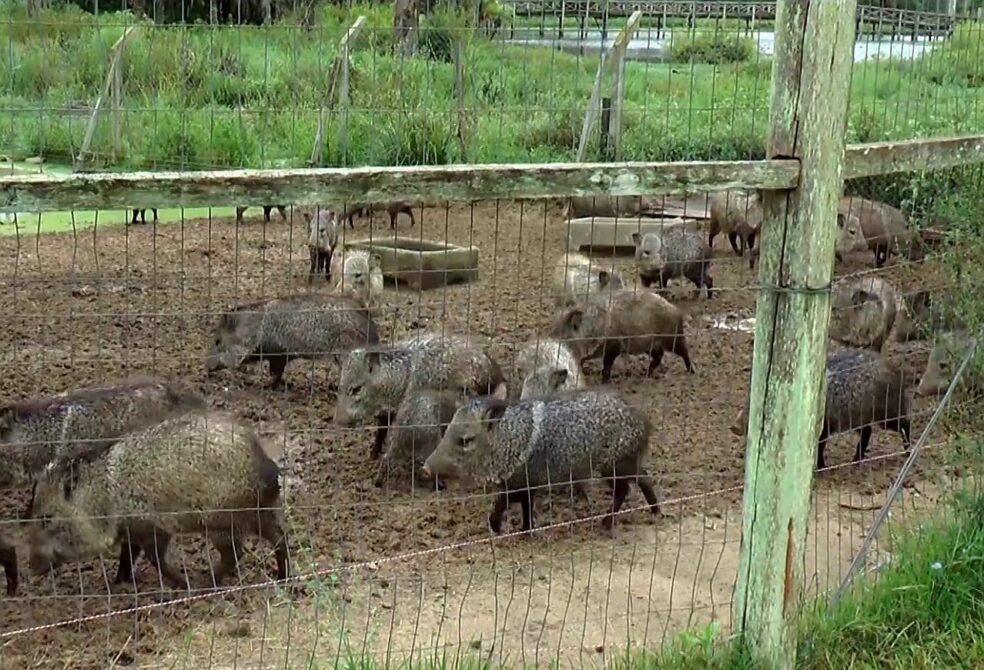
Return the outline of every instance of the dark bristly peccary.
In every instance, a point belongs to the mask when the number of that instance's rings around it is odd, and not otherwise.
[[[180,386],[160,380],[134,378],[120,383],[88,387],[48,397],[30,399],[0,407],[0,451],[5,465],[0,470],[0,488],[26,487],[32,483],[50,461],[59,458],[69,458],[89,450],[112,444],[124,434],[161,421],[170,416],[192,410],[206,408],[204,399]],[[0,563],[5,569],[8,595],[13,595],[17,587],[17,568],[15,547],[0,535]]]
[[[647,374],[652,375],[661,362],[665,350],[675,353],[682,359],[688,372],[694,372],[684,333],[684,316],[675,305],[654,293],[620,289],[597,295],[576,306],[564,309],[555,317],[551,334],[569,346],[581,362],[603,356],[602,382],[610,382],[613,364],[620,354],[649,354],[650,362]]]
[[[106,554],[116,543],[128,538],[134,550],[121,565],[117,581],[132,581],[132,562],[143,549],[162,576],[179,589],[187,586],[182,574],[167,562],[166,553],[172,536],[179,534],[206,534],[221,554],[220,564],[213,577],[216,585],[237,566],[238,557],[243,555],[242,541],[246,535],[259,535],[275,546],[278,580],[287,578],[288,555],[278,467],[251,428],[229,413],[202,411],[190,412],[127,435],[113,445],[85,454],[83,458],[58,460],[49,465],[38,481],[32,503],[32,517],[38,520],[31,532],[31,566],[41,574],[64,564]]]
[[[390,420],[406,396],[427,389],[452,392],[461,395],[490,393],[503,379],[500,367],[487,351],[486,342],[477,338],[454,334],[422,333],[391,346],[363,347],[353,349],[343,362],[334,422],[340,426],[355,426],[375,419],[377,427],[376,439],[371,452],[372,458],[378,458],[384,442]]]
[[[272,211],[275,207],[279,212],[283,220],[286,221],[288,217],[285,205],[264,205],[263,208],[265,222],[270,224]],[[244,213],[248,208],[248,206],[240,206],[236,208],[236,224],[242,223]]]
[[[132,213],[132,218],[130,222],[130,225],[138,224],[138,214],[140,215],[140,219],[139,223],[146,224],[146,209],[133,208]],[[153,215],[153,221],[158,221],[158,210],[155,208],[151,208]]]
[[[533,501],[535,489],[568,486],[597,474],[606,480],[614,493],[611,514],[605,518],[604,525],[610,528],[625,499],[631,480],[637,483],[654,515],[659,513],[658,501],[645,462],[649,454],[650,423],[645,413],[628,403],[615,391],[596,389],[575,390],[544,398],[507,401],[505,385],[500,385],[493,395],[469,400],[459,407],[438,446],[424,463],[424,477],[443,479],[464,479],[477,484],[498,485],[501,490],[488,521],[494,533],[501,533],[502,515],[510,503],[519,502],[522,507],[524,532],[533,529]]]
[[[845,432],[856,431],[861,435],[854,457],[855,462],[864,460],[873,430],[876,426],[900,432],[906,452],[910,446],[910,402],[909,391],[901,371],[890,368],[879,353],[869,349],[849,348],[828,355],[826,366],[826,396],[821,431],[818,442],[817,457],[817,469],[825,468],[825,449],[828,438]],[[747,430],[748,400],[730,429],[735,435],[744,436]]]
[[[367,309],[351,297],[331,294],[323,295],[306,293],[242,305],[223,315],[217,328],[212,352],[206,361],[206,369],[210,374],[222,369],[233,370],[244,364],[269,361],[272,388],[281,384],[287,363],[294,359],[340,358],[356,347],[379,344],[378,328]]]
[[[376,487],[391,487],[393,483],[428,485],[419,475],[424,461],[437,446],[458,405],[460,395],[446,391],[423,390],[406,395],[397,410],[388,431],[386,445],[381,457],[375,483]]]
[[[698,298],[701,289],[706,287],[708,298],[712,298],[713,280],[710,274],[712,251],[698,231],[687,228],[677,227],[659,233],[652,232],[641,235],[637,233],[632,233],[632,240],[635,245],[635,265],[643,286],[648,287],[655,281],[660,288],[666,288],[670,279],[685,277],[695,285]]]
[[[312,284],[316,274],[323,273],[326,281],[331,282],[331,264],[333,255],[339,241],[339,227],[336,215],[334,211],[322,208],[316,208],[315,212],[304,211],[303,215],[308,229],[308,244],[310,256],[310,266],[308,278],[308,285]]]

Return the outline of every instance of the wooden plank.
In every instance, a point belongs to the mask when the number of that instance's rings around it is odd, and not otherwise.
[[[0,178],[0,211],[27,212],[174,206],[254,206],[277,202],[305,206],[339,202],[407,200],[416,201],[458,201],[584,197],[610,195],[623,196],[695,193],[738,188],[784,189],[797,185],[799,162],[787,160],[660,163],[656,162],[456,165],[436,166],[158,172],[9,176]]]
[[[630,17],[614,41],[612,49],[612,62],[614,74],[612,114],[611,115],[609,133],[609,146],[614,160],[621,160],[622,156],[621,147],[622,123],[625,89],[625,65],[627,48],[638,28],[642,15],[641,11],[636,10]]]
[[[846,149],[844,179],[912,171],[933,170],[984,162],[984,133],[966,136],[922,139],[894,142],[884,142],[848,145]]]
[[[855,0],[781,0],[778,4],[768,156],[796,156],[803,166],[799,185],[792,192],[766,192],[764,202],[766,219],[761,240],[760,290],[756,308],[756,321],[747,436],[742,540],[733,619],[753,657],[765,667],[790,670],[795,666],[797,617],[803,583],[805,548],[820,419],[825,391],[825,363],[830,307],[829,288],[833,274],[837,200],[841,186],[856,5]]]

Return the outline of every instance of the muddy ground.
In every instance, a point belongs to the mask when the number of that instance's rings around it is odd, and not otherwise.
[[[460,582],[481,567],[499,566],[534,565],[534,556],[573,558],[579,549],[597,546],[601,532],[596,522],[563,525],[526,539],[508,539],[490,548],[485,520],[492,500],[474,492],[379,491],[372,483],[376,468],[368,453],[372,435],[368,429],[342,430],[331,425],[336,371],[330,362],[293,362],[288,368],[286,390],[268,390],[265,367],[207,378],[202,365],[218,313],[239,302],[305,289],[308,257],[300,216],[264,225],[258,208],[239,231],[228,219],[90,230],[74,235],[0,237],[0,361],[0,398],[12,400],[143,373],[183,380],[205,394],[213,406],[232,409],[286,445],[288,496],[297,570],[324,570],[355,563],[360,570],[332,574],[314,583],[310,603],[352,581],[371,594],[366,584],[418,578],[418,583]],[[722,234],[716,241],[715,298],[692,300],[690,286],[676,282],[671,298],[688,312],[687,339],[698,372],[689,376],[679,358],[668,354],[655,377],[645,378],[646,357],[623,357],[616,363],[612,384],[650,412],[653,422],[652,469],[667,516],[660,521],[641,511],[622,515],[616,537],[656,539],[653,528],[691,544],[703,542],[699,518],[727,519],[728,541],[737,541],[740,523],[735,511],[743,475],[743,443],[728,430],[747,393],[753,334],[713,327],[715,316],[752,317],[756,295],[745,259],[736,259]],[[492,338],[504,369],[508,369],[510,349],[546,327],[552,314],[548,284],[554,262],[563,249],[564,225],[560,208],[553,205],[504,203],[427,209],[413,229],[401,227],[401,234],[475,245],[480,248],[480,281],[419,294],[405,287],[387,288],[379,320],[386,342],[422,328],[477,333]],[[143,662],[178,645],[187,626],[239,617],[264,603],[262,591],[239,593],[53,628],[24,632],[2,640],[1,667],[104,667],[109,663]],[[107,588],[117,566],[108,558],[64,569],[48,579],[31,575],[22,559],[23,580],[18,597],[0,599],[2,631],[14,631],[157,602],[156,576],[145,562],[140,564],[140,596],[129,586]],[[888,487],[901,463],[899,436],[876,432],[866,465],[842,467],[853,455],[854,436],[840,437],[827,452],[831,470],[818,475],[827,496],[880,494]],[[538,524],[559,524],[604,510],[603,487],[594,487],[589,505],[556,496],[538,502]],[[904,290],[944,286],[943,275],[932,266],[893,265],[882,271]],[[201,541],[181,539],[172,559],[185,563],[195,588],[207,583]],[[272,575],[272,555],[263,544],[242,564],[241,583],[259,582]],[[916,376],[925,362],[925,353],[891,344],[894,360]],[[838,275],[871,269],[872,255],[856,254],[837,267]],[[11,492],[3,498],[2,519],[14,519],[24,506],[23,492]],[[930,400],[915,402],[914,433],[918,434],[933,406]],[[461,543],[468,546],[389,562],[382,559]],[[370,222],[358,219],[352,237],[368,237]],[[403,648],[386,639],[374,641],[369,651]],[[598,383],[600,365],[596,361],[586,366],[592,383]],[[916,477],[928,474],[933,456],[920,460]],[[385,221],[378,220],[372,235],[391,235]],[[626,504],[641,507],[641,498],[634,489]],[[591,555],[609,573],[608,557]],[[506,518],[518,530],[517,507]],[[617,260],[631,277],[628,258]],[[574,595],[570,608],[585,607]]]

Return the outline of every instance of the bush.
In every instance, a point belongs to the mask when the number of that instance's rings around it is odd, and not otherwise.
[[[685,37],[679,38],[675,37],[671,43],[670,54],[674,62],[704,63],[709,64],[735,63],[750,60],[756,51],[756,46],[751,38],[742,38],[735,35],[724,35],[717,33],[710,33],[698,34],[690,33]]]
[[[984,86],[984,60],[981,56],[981,49],[984,42],[984,24],[973,22],[966,22],[957,26],[951,37],[942,45],[919,57],[929,80],[938,84],[952,83],[974,88]]]

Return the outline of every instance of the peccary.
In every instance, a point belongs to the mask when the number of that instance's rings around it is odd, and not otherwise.
[[[141,220],[139,223],[146,224],[146,209],[133,208],[132,213],[132,218],[130,222],[131,225],[138,224],[137,218],[139,213]],[[151,208],[153,213],[153,221],[158,221],[158,212],[157,208]]]
[[[340,386],[334,417],[335,424],[350,427],[375,418],[378,427],[371,455],[377,459],[385,439],[390,418],[407,395],[428,389],[464,394],[487,393],[502,381],[501,369],[487,351],[484,343],[462,335],[427,334],[416,335],[390,347],[362,347],[351,350],[342,365]]]
[[[126,433],[159,422],[172,415],[205,407],[205,401],[199,396],[171,383],[157,380],[134,378],[118,384],[94,386],[43,398],[29,399],[0,408],[0,449],[5,462],[0,471],[0,489],[29,485],[49,462],[58,458],[71,458],[88,450],[110,445]],[[8,595],[14,595],[18,584],[16,550],[0,533],[0,563],[5,569]]]
[[[437,446],[458,405],[459,395],[448,391],[423,390],[406,395],[401,402],[389,427],[386,446],[381,457],[375,481],[375,486],[382,486],[395,479],[426,485],[419,476],[421,467],[425,459]]]
[[[422,473],[429,478],[469,480],[479,484],[495,484],[502,488],[487,522],[493,531],[500,534],[503,514],[510,503],[518,502],[522,505],[523,531],[532,531],[534,488],[569,486],[596,473],[605,479],[614,492],[611,514],[605,518],[604,526],[610,528],[625,499],[631,480],[637,483],[654,515],[659,513],[658,501],[645,462],[649,453],[650,424],[646,415],[610,390],[578,390],[544,398],[506,401],[506,388],[501,384],[491,396],[471,399],[459,407],[438,446],[425,462]]]
[[[362,250],[344,250],[341,277],[335,288],[337,292],[343,295],[348,295],[368,309],[375,302],[375,298],[382,293],[384,286],[381,260],[378,254]]]
[[[712,297],[713,280],[710,274],[712,251],[697,231],[685,228],[672,228],[661,233],[650,232],[643,235],[632,233],[632,240],[635,245],[635,263],[641,283],[648,288],[655,280],[660,288],[665,288],[671,278],[686,277],[696,286],[698,296],[702,288],[706,287],[708,299]]]
[[[579,361],[567,345],[555,339],[549,338],[535,338],[527,343],[517,352],[515,362],[516,378],[522,382],[521,398],[548,394],[557,391],[578,388],[584,386],[583,375]],[[561,377],[560,372],[566,373]]]
[[[895,341],[902,342],[924,339],[935,333],[951,329],[962,330],[966,328],[966,324],[959,317],[951,307],[947,307],[933,300],[929,291],[923,290],[901,295],[897,302],[897,315],[895,325]]]
[[[241,305],[223,315],[216,330],[213,349],[206,361],[206,371],[210,374],[222,369],[235,369],[244,364],[269,361],[271,389],[281,384],[287,363],[293,359],[339,358],[355,347],[379,344],[378,328],[367,310],[350,297],[335,295],[300,294]]]
[[[849,253],[867,248],[867,243],[864,237],[859,219],[852,214],[848,215],[838,212],[836,219],[838,230],[835,242],[835,261],[842,261],[844,256]],[[765,227],[759,233],[759,245],[749,252],[749,267],[754,270],[761,250],[761,238],[764,233]]]
[[[708,245],[713,249],[714,238],[721,232],[725,233],[736,255],[743,256],[746,246],[751,251],[763,221],[764,213],[761,201],[756,193],[747,194],[731,190],[712,194],[708,199],[710,219]]]
[[[893,284],[878,277],[841,278],[832,284],[832,311],[829,332],[831,338],[845,345],[881,351],[895,322],[897,310],[897,294]]]
[[[337,247],[339,235],[338,224],[335,212],[326,209],[318,208],[313,215],[307,211],[302,213],[308,228],[308,244],[310,256],[310,266],[308,278],[308,284],[312,283],[316,273],[324,273],[326,281],[331,281],[331,263],[335,248]]]
[[[263,205],[264,217],[265,223],[270,223],[272,210],[275,208],[279,211],[283,220],[286,221],[288,217],[285,205]],[[236,208],[236,223],[239,224],[243,222],[243,214],[248,208],[248,206],[240,206]]]
[[[845,215],[849,213],[859,219],[867,247],[874,252],[876,267],[882,267],[891,255],[901,255],[913,261],[923,260],[925,254],[921,237],[908,227],[907,218],[902,211],[887,204],[860,197],[841,197],[838,206],[838,211]]]
[[[936,395],[942,393],[949,386],[957,369],[971,342],[969,333],[961,331],[955,331],[942,334],[931,350],[926,366],[919,380],[915,393],[920,396]],[[969,370],[965,370],[965,376]]]
[[[221,561],[213,579],[216,585],[237,566],[237,557],[242,555],[241,541],[246,533],[259,535],[275,545],[278,580],[287,578],[288,556],[278,468],[251,428],[227,413],[196,410],[126,436],[113,445],[89,452],[82,457],[51,462],[37,483],[32,503],[32,517],[38,520],[31,533],[31,565],[36,572],[48,572],[67,562],[84,560],[107,552],[118,542],[129,542],[134,551],[122,565],[116,581],[132,581],[132,563],[142,549],[164,578],[179,588],[187,585],[181,574],[167,562],[166,553],[172,535],[186,533],[207,534],[220,553]]]
[[[828,354],[826,365],[826,396],[817,452],[817,469],[825,468],[825,449],[828,438],[844,432],[855,431],[861,435],[854,457],[855,462],[864,459],[875,425],[901,433],[906,451],[910,448],[910,422],[909,418],[910,400],[904,378],[900,371],[890,368],[879,353],[866,349],[851,348]],[[744,436],[747,430],[748,404],[746,399],[746,406],[739,414],[731,428],[734,434]]]
[[[609,383],[614,362],[621,353],[651,355],[647,375],[652,375],[661,362],[665,350],[681,356],[688,372],[694,372],[684,334],[684,316],[678,308],[657,294],[621,289],[563,310],[554,319],[551,334],[568,344],[581,362],[603,356],[602,382]]]
[[[602,267],[601,263],[593,261],[578,253],[569,253],[562,256],[556,264],[554,274],[554,284],[555,302],[557,306],[566,306],[573,305],[605,289],[623,288],[624,283],[620,274],[612,267]]]

